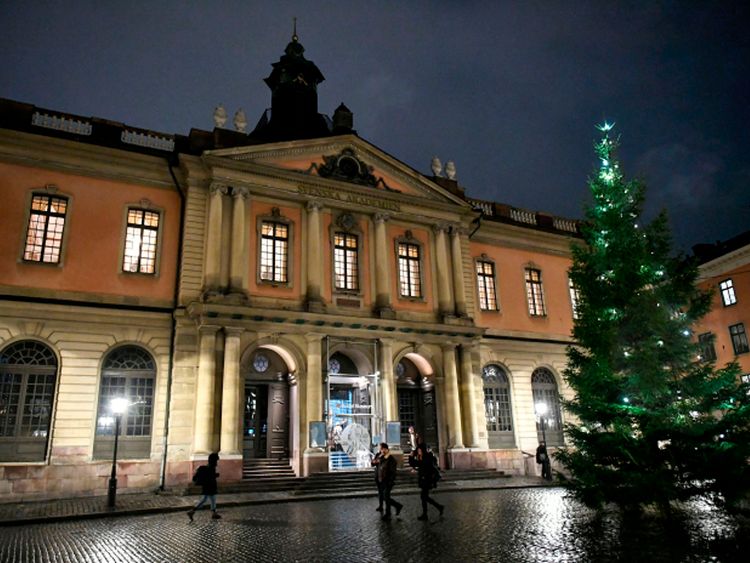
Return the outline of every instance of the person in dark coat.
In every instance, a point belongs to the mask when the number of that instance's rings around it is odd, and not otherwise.
[[[430,504],[437,508],[442,517],[445,507],[430,497],[429,493],[431,489],[436,487],[439,474],[435,466],[435,460],[433,454],[428,449],[421,436],[417,435],[417,446],[412,452],[410,458],[410,465],[416,469],[418,474],[418,485],[420,489],[420,496],[422,508],[422,513],[417,520],[428,520],[427,505]]]
[[[379,478],[379,469],[380,461],[382,458],[382,453],[379,449],[371,461],[371,465],[375,467],[375,471],[374,476],[375,481],[378,492],[378,508],[375,510],[382,513],[384,504],[384,490],[381,482]]]
[[[217,480],[220,474],[216,472],[219,459],[218,453],[211,453],[208,458],[208,464],[201,466],[197,469],[193,480],[196,484],[201,486],[202,492],[202,497],[193,509],[189,510],[187,514],[192,523],[194,514],[208,499],[210,503],[212,514],[212,519],[222,519],[216,510],[216,496],[218,491]]]
[[[381,455],[379,462],[377,473],[378,482],[383,491],[383,499],[385,506],[385,513],[382,517],[383,520],[391,520],[391,507],[395,507],[396,517],[401,513],[403,505],[391,498],[391,492],[396,480],[397,470],[397,461],[390,453],[388,444],[384,442],[380,444],[380,451]]]
[[[542,466],[542,477],[547,480],[552,480],[551,467],[551,463],[547,451],[545,442],[541,442],[538,447],[536,451],[536,462]]]

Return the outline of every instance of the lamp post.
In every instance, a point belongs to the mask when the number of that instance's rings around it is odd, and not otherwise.
[[[551,464],[548,452],[546,446],[546,430],[545,432],[546,422],[547,404],[541,401],[536,403],[535,409],[540,419],[540,423],[542,428],[542,440],[544,448],[544,458],[542,462],[542,470],[543,478],[550,480],[552,479]]]
[[[121,418],[126,411],[128,406],[128,400],[121,397],[111,399],[110,406],[110,410],[115,419],[115,430],[114,439],[113,458],[111,474],[108,484],[108,497],[107,506],[114,509],[115,505],[117,486],[117,456],[118,442],[120,430]]]

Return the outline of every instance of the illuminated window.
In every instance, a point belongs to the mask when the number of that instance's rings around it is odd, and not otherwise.
[[[700,350],[701,359],[704,361],[715,361],[717,358],[714,346],[714,339],[712,333],[708,332],[708,333],[699,334],[698,339]]]
[[[127,216],[127,226],[123,259],[123,271],[135,273],[154,274],[156,270],[156,261],[158,234],[160,218],[159,213],[138,208],[129,208]]]
[[[44,195],[33,195],[32,200],[23,258],[27,261],[59,264],[68,202],[66,198]]]
[[[729,327],[731,337],[735,355],[746,353],[750,351],[746,331],[743,323],[738,323]]]
[[[536,411],[541,403],[547,408],[544,416],[537,416],[537,438],[540,443],[545,437],[548,445],[563,445],[563,429],[559,395],[556,381],[552,372],[546,368],[537,368],[531,375],[533,404]],[[544,431],[541,430],[544,423]]]
[[[512,420],[509,382],[505,371],[499,365],[488,365],[483,369],[482,374],[485,403],[486,426],[490,448],[506,448],[515,446],[513,434],[513,424]]]
[[[400,295],[404,297],[418,298],[422,297],[421,278],[421,269],[420,246],[417,244],[405,242],[398,242],[398,259],[400,290]]]
[[[722,300],[723,305],[727,306],[735,304],[737,301],[732,279],[728,279],[723,281],[719,284]]]
[[[476,268],[478,289],[480,310],[498,310],[496,294],[495,277],[495,266],[493,262],[479,259],[476,263]]]
[[[573,281],[569,279],[569,293],[571,302],[572,312],[572,316],[574,320],[580,318],[579,314],[580,292],[578,288],[574,285]]]
[[[527,298],[529,314],[532,316],[542,316],[546,315],[542,286],[541,270],[531,268],[526,268],[525,275]]]
[[[335,288],[338,290],[346,290],[355,291],[359,289],[358,276],[358,238],[356,235],[337,231],[334,235],[334,272]]]
[[[261,227],[260,273],[260,280],[265,281],[283,283],[288,282],[288,258],[289,236],[289,227],[287,224],[273,221],[263,221]]]

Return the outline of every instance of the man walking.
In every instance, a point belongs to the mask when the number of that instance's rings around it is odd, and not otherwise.
[[[208,499],[210,503],[212,514],[212,519],[221,519],[221,517],[216,511],[217,479],[219,475],[216,471],[219,459],[218,453],[211,453],[208,458],[208,465],[199,466],[193,478],[194,483],[201,486],[203,496],[193,509],[189,510],[187,514],[192,523],[194,514]]]
[[[395,508],[396,517],[401,513],[403,505],[391,498],[391,492],[395,482],[397,471],[397,464],[396,459],[390,454],[389,445],[384,442],[380,444],[380,458],[377,472],[379,489],[383,490],[383,499],[385,507],[385,513],[382,517],[383,520],[391,520],[391,507]]]

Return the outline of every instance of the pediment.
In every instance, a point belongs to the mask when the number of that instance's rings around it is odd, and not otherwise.
[[[352,134],[329,138],[276,143],[207,151],[206,155],[257,164],[265,167],[294,172],[302,177],[323,178],[330,181],[394,193],[398,193],[441,202],[468,205],[465,201],[435,183],[428,178],[369,143]]]

